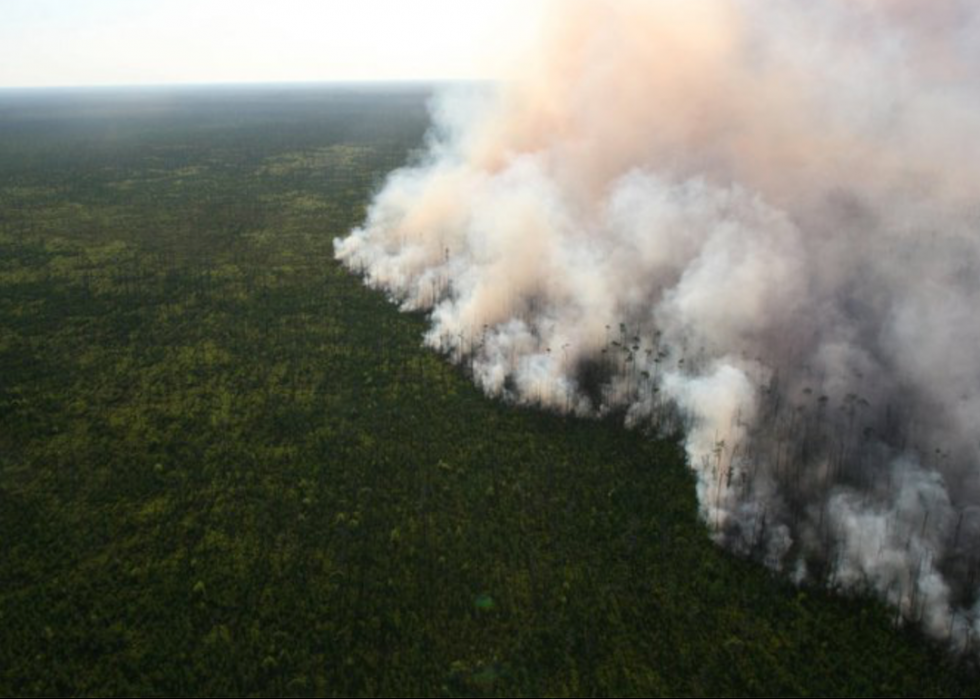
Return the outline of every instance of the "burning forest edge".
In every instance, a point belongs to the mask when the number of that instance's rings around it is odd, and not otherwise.
[[[977,570],[980,563],[980,356],[980,324],[973,310],[980,301],[980,239],[976,225],[980,76],[976,71],[980,12],[966,2],[942,0],[928,17],[904,0],[825,0],[802,7],[775,7],[761,2],[649,3],[614,1],[557,3],[547,33],[525,58],[520,75],[500,88],[452,92],[436,102],[427,150],[415,163],[392,173],[373,201],[363,225],[335,243],[337,257],[407,309],[428,309],[431,328],[425,341],[468,369],[475,382],[492,395],[583,415],[622,411],[626,423],[661,433],[683,432],[703,516],[719,543],[794,577],[844,589],[872,591],[892,605],[898,620],[912,621],[958,650],[973,651],[980,629]]]
[[[0,690],[9,695],[529,695],[554,696],[821,695],[977,695],[973,654],[953,655],[909,625],[895,629],[895,611],[866,594],[835,596],[814,578],[804,586],[713,543],[695,496],[696,473],[686,465],[684,439],[654,440],[643,433],[683,418],[669,403],[623,430],[629,408],[680,365],[710,367],[710,343],[670,341],[667,329],[627,308],[590,327],[593,350],[540,333],[533,345],[562,372],[504,373],[498,391],[530,407],[487,399],[471,376],[494,378],[476,350],[483,342],[507,356],[495,322],[443,339],[444,356],[421,345],[434,316],[398,311],[334,259],[333,239],[359,225],[373,188],[418,146],[428,125],[427,92],[353,93],[345,88],[274,88],[0,95],[0,366],[0,523],[5,536],[0,551]],[[550,296],[528,293],[519,318],[535,333]],[[445,299],[465,298],[456,278],[443,273]],[[463,248],[443,245],[437,256],[450,262]],[[589,420],[569,417],[591,405]],[[751,386],[773,381],[755,373]]]

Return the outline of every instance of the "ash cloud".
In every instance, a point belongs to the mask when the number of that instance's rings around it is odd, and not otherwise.
[[[964,649],[980,634],[980,313],[980,9],[965,0],[816,0],[806,3],[770,3],[759,0],[565,0],[554,4],[546,30],[511,79],[492,89],[449,92],[436,103],[427,152],[414,164],[392,173],[371,204],[365,224],[335,244],[338,258],[407,308],[431,310],[428,343],[471,367],[474,378],[488,393],[584,415],[622,411],[630,425],[666,432],[683,429],[704,518],[719,542],[798,578],[875,592],[894,605],[897,615]]]

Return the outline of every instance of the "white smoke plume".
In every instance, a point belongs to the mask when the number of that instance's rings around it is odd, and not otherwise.
[[[980,634],[980,225],[980,5],[966,0],[813,0],[800,4],[758,0],[563,0],[554,4],[541,40],[521,59],[514,77],[494,88],[448,94],[437,103],[427,150],[415,163],[391,174],[371,205],[364,225],[336,243],[336,256],[409,309],[431,309],[429,343],[471,368],[475,380],[489,393],[584,415],[622,412],[628,423],[668,433],[683,430],[704,517],[720,542],[797,577],[878,593],[895,606],[897,615],[962,649]]]

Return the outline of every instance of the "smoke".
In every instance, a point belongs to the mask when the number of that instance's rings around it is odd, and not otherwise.
[[[628,424],[670,434],[682,430],[704,517],[719,542],[798,578],[877,593],[895,606],[897,615],[962,648],[980,633],[977,574],[980,555],[980,246],[976,209],[980,192],[980,8],[966,0],[821,0],[776,4],[761,0],[564,0],[554,5],[540,41],[521,58],[514,77],[494,88],[454,91],[439,99],[426,151],[415,163],[391,174],[371,205],[364,225],[336,243],[336,256],[409,309],[431,309],[430,344],[466,365],[487,393],[585,415],[621,412]]]

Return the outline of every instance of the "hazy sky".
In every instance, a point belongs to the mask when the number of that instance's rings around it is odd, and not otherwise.
[[[98,85],[168,83],[493,78],[502,71],[501,57],[511,53],[509,49],[533,33],[543,0],[0,0],[0,86]]]

